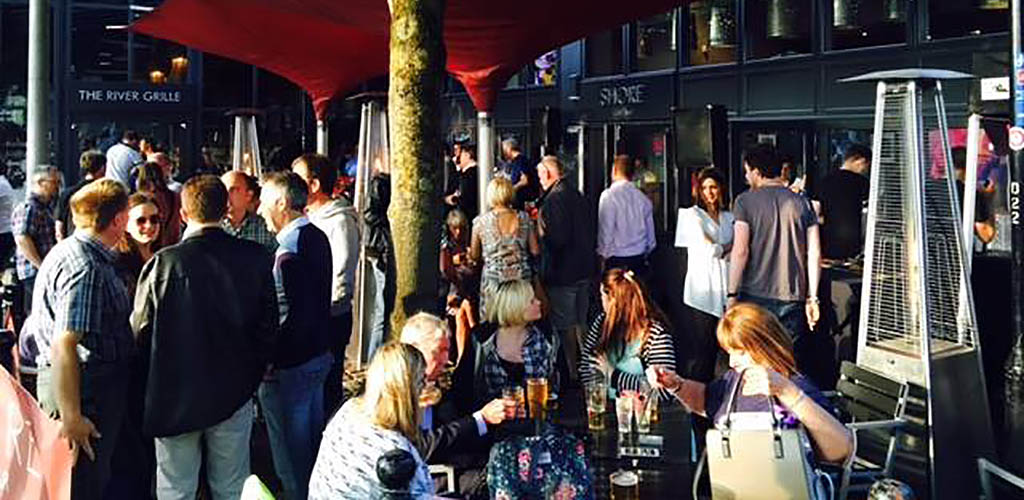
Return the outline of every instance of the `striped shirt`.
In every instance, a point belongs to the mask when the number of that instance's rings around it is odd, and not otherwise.
[[[360,500],[382,498],[382,486],[377,476],[376,465],[379,458],[388,451],[399,449],[409,452],[416,462],[417,468],[409,489],[412,499],[433,499],[434,486],[427,466],[413,444],[397,431],[387,430],[372,425],[362,410],[362,399],[349,399],[331,420],[323,434],[322,441],[309,484],[309,500],[345,499]]]
[[[661,323],[653,320],[648,336],[639,353],[639,360],[645,371],[648,367],[655,366],[662,367],[675,371],[676,367],[674,343],[672,336]],[[580,376],[584,384],[594,383],[602,378],[598,356],[604,354],[597,351],[601,336],[605,315],[603,311],[595,320],[583,340],[580,369]],[[637,391],[646,389],[649,385],[645,375],[629,373],[616,369],[612,374],[610,386],[618,391],[630,390]],[[660,400],[666,401],[672,398],[671,393],[664,389],[659,389]]]

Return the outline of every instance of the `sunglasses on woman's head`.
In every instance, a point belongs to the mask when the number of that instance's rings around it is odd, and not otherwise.
[[[147,222],[153,225],[156,225],[160,223],[160,219],[158,215],[154,215],[149,217],[140,217],[136,219],[136,224],[141,225]]]

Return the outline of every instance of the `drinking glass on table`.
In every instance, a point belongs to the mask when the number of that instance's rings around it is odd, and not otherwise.
[[[588,425],[590,430],[604,430],[604,422],[603,415],[606,411],[607,387],[602,383],[593,383],[586,386],[586,395],[588,418]]]
[[[615,400],[617,427],[620,434],[629,434],[632,429],[632,418],[634,411],[634,395],[632,391],[619,391]]]
[[[534,419],[542,420],[546,419],[549,387],[547,378],[542,377],[526,378],[527,388],[526,393],[529,413],[530,417]]]
[[[650,396],[651,393],[644,391],[635,393],[634,399],[634,411],[636,418],[637,428],[637,432],[645,434],[650,432],[650,402],[652,398]]]
[[[612,500],[639,500],[639,489],[640,477],[636,472],[630,471],[620,470],[610,474],[609,478],[611,485],[611,494],[610,496]]]

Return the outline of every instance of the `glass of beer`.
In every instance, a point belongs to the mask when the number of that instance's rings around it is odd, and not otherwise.
[[[590,430],[604,430],[604,422],[603,415],[606,411],[607,389],[603,383],[594,383],[586,386],[586,395],[588,418],[588,425]]]
[[[505,419],[509,420],[519,418],[525,415],[524,401],[525,397],[523,388],[520,386],[507,386],[502,392],[504,403],[505,415]]]
[[[648,393],[644,392],[637,392],[634,397],[634,410],[637,426],[637,430],[639,433],[646,434],[650,432],[650,398]]]
[[[611,493],[610,498],[613,500],[639,500],[639,484],[640,480],[639,476],[636,472],[620,470],[613,473],[609,476],[611,487]]]
[[[634,410],[634,394],[630,391],[619,391],[615,400],[616,417],[619,434],[630,434],[632,427],[632,418]]]
[[[547,378],[542,377],[535,378],[526,378],[527,388],[526,392],[529,414],[532,419],[542,420],[546,419],[549,387]]]

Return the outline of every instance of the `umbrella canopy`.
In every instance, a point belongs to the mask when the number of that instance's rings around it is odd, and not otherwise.
[[[132,25],[135,31],[264,68],[292,81],[310,94],[318,117],[323,118],[330,100],[355,88],[359,83],[388,72],[389,14],[387,0],[166,0],[161,6]],[[478,111],[491,111],[498,93],[513,74],[541,54],[592,33],[636,19],[668,10],[686,0],[636,0],[626,5],[617,0],[522,0],[504,3],[494,0],[448,0],[444,31],[448,70],[464,85]]]

